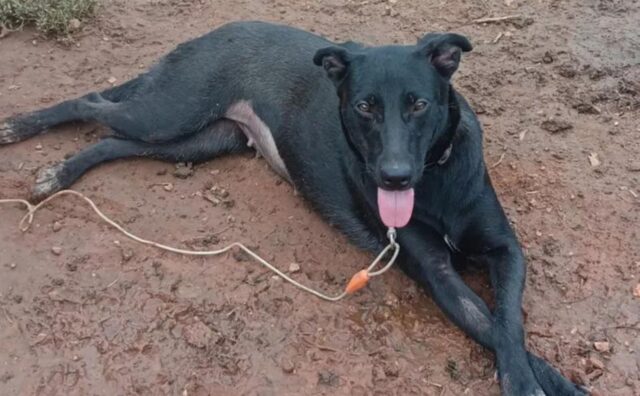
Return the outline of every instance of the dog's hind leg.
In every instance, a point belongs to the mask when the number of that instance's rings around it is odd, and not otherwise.
[[[82,151],[70,158],[46,168],[41,169],[38,173],[32,194],[35,199],[41,199],[58,191],[69,187],[88,170],[101,163],[128,157],[147,157],[172,162],[202,162],[224,154],[241,152],[248,150],[246,138],[235,122],[224,119],[215,122],[204,130],[180,140],[157,144],[112,137],[106,138]]]
[[[139,83],[137,78],[115,87],[111,88],[99,93],[93,92],[79,98],[68,100],[47,108],[10,117],[0,122],[0,145],[18,142],[40,134],[55,126],[74,121],[98,121],[103,122],[105,112],[116,108],[117,103],[130,97],[136,90]]]
[[[536,396],[541,395],[582,396],[586,394],[565,378],[544,360],[524,350],[521,360],[512,359],[517,357],[512,348],[524,345],[523,335],[504,334],[496,325],[496,318],[491,312],[484,301],[466,285],[452,264],[449,250],[440,236],[430,231],[413,229],[409,227],[398,230],[398,238],[405,259],[402,264],[405,271],[430,291],[434,300],[451,320],[477,342],[497,353],[513,353],[509,367],[501,366],[498,358],[499,370],[503,394],[511,396]],[[505,350],[505,343],[510,345]]]

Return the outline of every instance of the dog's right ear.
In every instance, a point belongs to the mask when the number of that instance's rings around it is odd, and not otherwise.
[[[313,59],[316,66],[323,66],[329,78],[338,86],[347,74],[350,58],[351,58],[349,52],[343,48],[334,46],[321,49],[317,51]]]

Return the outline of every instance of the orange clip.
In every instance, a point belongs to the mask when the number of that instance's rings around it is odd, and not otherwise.
[[[359,290],[366,286],[370,278],[367,270],[361,270],[353,275],[351,279],[345,289],[346,293],[350,294],[354,293]]]

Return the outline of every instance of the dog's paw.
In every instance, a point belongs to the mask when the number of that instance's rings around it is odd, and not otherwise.
[[[41,200],[54,193],[59,191],[65,187],[62,181],[62,172],[64,168],[64,163],[60,162],[52,166],[41,169],[37,174],[34,188],[32,190],[32,197],[37,200]]]
[[[18,141],[18,135],[15,130],[14,126],[11,122],[7,120],[7,121],[0,123],[0,145],[8,144],[13,143]]]
[[[526,378],[527,376],[504,375],[501,382],[503,394],[511,396],[546,396],[546,394],[533,378]]]

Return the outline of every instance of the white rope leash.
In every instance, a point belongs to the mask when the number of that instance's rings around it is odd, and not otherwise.
[[[302,284],[287,275],[241,243],[235,242],[221,249],[205,251],[191,250],[176,248],[139,237],[130,232],[103,213],[91,199],[79,192],[72,190],[62,190],[52,195],[36,205],[34,205],[23,199],[0,199],[0,204],[20,204],[27,207],[27,212],[19,222],[19,229],[25,233],[30,227],[37,211],[41,209],[44,205],[57,198],[64,195],[70,195],[82,198],[102,220],[129,238],[142,244],[152,246],[162,250],[184,255],[201,256],[216,256],[227,252],[236,246],[260,263],[293,285],[322,299],[329,301],[337,301],[365,286],[370,277],[381,275],[393,266],[401,248],[395,240],[396,232],[394,228],[389,228],[387,235],[389,243],[366,269],[355,274],[343,292],[336,296],[329,296]],[[394,252],[386,265],[378,271],[374,270],[391,249]]]

